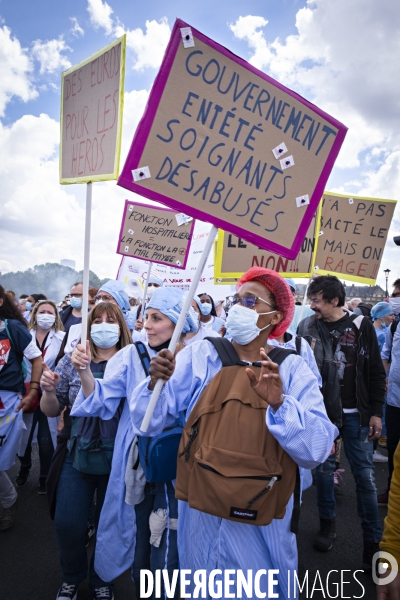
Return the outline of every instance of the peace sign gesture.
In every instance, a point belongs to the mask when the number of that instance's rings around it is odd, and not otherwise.
[[[271,361],[263,348],[260,349],[261,365],[261,370],[258,380],[251,368],[246,368],[246,372],[249,378],[251,386],[258,396],[267,402],[275,412],[280,407],[284,399],[283,394],[282,381],[279,374],[279,368],[277,364]]]

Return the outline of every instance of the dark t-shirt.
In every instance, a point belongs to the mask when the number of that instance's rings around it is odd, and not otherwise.
[[[4,390],[24,393],[24,383],[20,358],[22,357],[24,351],[31,342],[32,337],[28,329],[16,320],[8,320],[8,328],[12,337],[13,345],[8,336],[3,322],[1,322],[2,329],[0,331],[0,390]],[[14,346],[17,351],[18,355],[15,353]]]
[[[64,329],[66,333],[66,338],[68,337],[68,333],[71,326],[82,322],[82,317],[76,317],[71,313],[66,320],[64,324]]]
[[[334,356],[336,361],[341,388],[342,409],[352,409],[356,408],[356,373],[357,351],[358,341],[356,328],[350,321],[348,327],[340,335],[337,341],[336,348]],[[334,322],[323,322],[329,332],[333,331],[346,320],[349,318],[347,314],[339,320]]]

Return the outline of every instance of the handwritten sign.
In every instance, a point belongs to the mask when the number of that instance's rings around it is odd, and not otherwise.
[[[346,133],[345,126],[293,92],[191,27],[194,46],[184,48],[180,30],[188,25],[179,20],[175,24],[162,66],[153,86],[145,113],[137,130],[118,182],[123,187],[214,225],[257,246],[291,259],[297,256],[316,210],[327,180]],[[132,173],[146,166],[151,176],[138,180]]]
[[[231,285],[233,279],[239,279],[245,271],[254,266],[258,266],[278,271],[284,277],[310,277],[312,273],[313,255],[316,248],[315,237],[317,216],[314,216],[302,244],[299,254],[293,261],[276,254],[266,251],[219,229],[215,263],[215,278],[224,280]]]
[[[211,225],[200,221],[195,221],[191,244],[188,255],[188,259],[185,270],[179,270],[174,267],[160,264],[154,264],[154,267],[163,279],[164,283],[164,287],[177,287],[186,291],[188,290],[196,273],[199,260],[204,250],[204,247],[209,236]],[[144,283],[147,276],[148,262],[125,256],[121,260],[117,276],[118,280],[123,282],[127,287],[127,291],[132,295],[139,297],[143,296]],[[198,285],[197,293],[207,292],[216,300],[220,300],[234,292],[234,285],[231,289],[218,285],[214,285],[214,260],[211,254],[204,269]]]
[[[173,267],[179,269],[185,269],[189,250],[193,234],[194,220],[189,218],[182,214],[171,210],[133,202],[126,200],[117,249],[117,253]]]
[[[118,178],[122,124],[126,39],[125,35],[82,62],[62,73],[61,90],[61,123],[60,166],[60,183],[65,184],[110,180]]]
[[[370,284],[375,284],[394,211],[397,201],[335,194],[327,192],[322,196],[322,212],[321,221],[317,234],[317,246],[313,268],[313,272],[319,274],[335,274],[349,280]]]

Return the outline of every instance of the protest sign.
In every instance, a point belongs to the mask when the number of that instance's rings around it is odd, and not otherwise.
[[[315,214],[302,244],[300,252],[293,261],[273,253],[270,253],[226,232],[219,230],[215,262],[215,278],[231,283],[231,279],[239,279],[245,271],[254,266],[258,266],[275,270],[285,277],[310,277],[312,272],[313,256],[316,247],[315,238],[317,219]]]
[[[334,274],[348,280],[369,284],[375,284],[395,207],[397,201],[337,194],[326,192],[322,198],[322,214],[320,223],[317,230],[317,247],[314,260],[313,273],[322,274]]]
[[[174,267],[154,263],[153,267],[162,276],[165,287],[177,287],[187,291],[191,284],[196,273],[198,263],[200,257],[203,253],[206,241],[208,239],[211,227],[210,225],[196,220],[192,237],[192,242],[189,250],[187,263],[185,270],[179,270]],[[134,258],[124,256],[121,261],[117,276],[117,279],[126,285],[127,292],[131,295],[140,298],[142,297],[148,268],[148,262]],[[228,296],[234,288],[230,289],[214,283],[214,262],[213,257],[211,254],[206,264],[199,282],[197,292],[199,293],[206,292],[212,296],[216,302]]]
[[[117,40],[80,63],[62,73],[61,87],[60,152],[60,184],[68,184],[110,180],[118,178],[121,138],[124,89],[126,34]]]
[[[169,209],[133,202],[126,200],[117,249],[117,253],[150,261],[172,266],[179,269],[185,269],[192,237],[195,220],[181,213],[177,213]]]
[[[177,19],[159,74],[153,85],[145,113],[138,127],[118,184],[139,194],[214,225],[260,247],[290,259],[297,256],[346,133],[346,127],[294,92],[285,87],[195,29],[191,28],[194,45],[185,48],[180,30],[188,25]]]

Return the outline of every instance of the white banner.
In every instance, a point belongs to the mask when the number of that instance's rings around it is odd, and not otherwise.
[[[199,257],[203,251],[205,243],[211,228],[211,224],[198,221],[196,221],[186,269],[180,270],[156,263],[153,263],[155,268],[164,279],[164,286],[169,286],[178,287],[185,290],[188,290],[199,261]],[[142,298],[144,287],[144,282],[146,278],[148,269],[149,262],[128,257],[123,257],[118,272],[117,279],[126,285],[127,293],[131,296]],[[235,292],[235,286],[219,285],[214,285],[214,257],[212,252],[203,273],[196,293],[206,293],[212,296],[215,302],[223,299]]]

